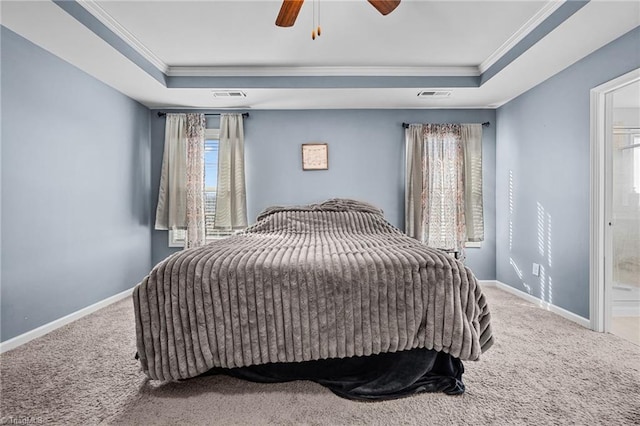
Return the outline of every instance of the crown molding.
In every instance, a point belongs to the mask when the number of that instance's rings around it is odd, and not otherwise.
[[[482,74],[494,64],[537,27],[546,19],[565,3],[565,0],[552,0],[547,3],[533,16],[526,22],[515,32],[496,50],[478,66],[479,72]]]
[[[162,72],[166,74],[169,68],[169,66],[157,56],[113,17],[107,12],[94,0],[76,0],[78,4],[84,8],[110,30],[119,37],[127,44]]]
[[[94,0],[76,0],[78,4],[90,13],[104,25],[159,70],[167,76],[182,77],[254,76],[258,77],[265,76],[470,76],[475,77],[481,74],[478,66],[453,66],[431,67],[410,66],[404,67],[348,66],[318,67],[296,66],[290,67],[266,66],[170,66],[157,56]]]
[[[94,0],[76,0],[77,3],[90,13],[104,25],[159,70],[167,76],[180,77],[257,76],[409,76],[479,76],[489,68],[561,6],[567,0],[550,0],[532,17],[484,61],[479,66],[451,66],[431,67],[409,66],[405,67],[347,66],[310,67],[304,66],[292,67],[262,66],[170,66],[156,55]]]
[[[477,66],[461,67],[391,67],[357,66],[309,67],[305,66],[293,67],[265,66],[249,66],[239,67],[217,66],[213,67],[209,66],[169,66],[166,75],[172,77],[216,77],[233,76],[256,77],[291,76],[414,76],[420,77],[439,76],[470,76],[475,77],[481,75]]]

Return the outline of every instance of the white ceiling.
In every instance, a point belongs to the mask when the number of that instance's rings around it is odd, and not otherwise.
[[[494,2],[434,2],[404,1],[395,11],[384,17],[365,0],[341,1],[316,0],[323,34],[315,40],[311,40],[314,1],[309,0],[304,3],[295,26],[280,29],[274,25],[281,1],[249,1],[167,2],[163,3],[108,1],[97,2],[99,6],[166,64],[173,66],[275,66],[298,67],[321,66],[477,66],[493,53],[545,5],[546,1]]]
[[[247,98],[235,100],[212,97],[215,84],[197,88],[167,88],[52,1],[4,1],[0,3],[2,24],[127,95],[152,108],[202,108],[215,109],[238,108],[275,109],[313,108],[494,108],[515,97],[640,24],[640,1],[591,1],[500,70],[495,76],[479,87],[451,87],[452,96],[442,99],[418,99],[416,93],[429,87],[410,84],[394,88],[393,76],[478,76],[501,58],[562,5],[562,1],[430,1],[404,0],[394,12],[384,17],[364,0],[315,0],[320,7],[321,37],[311,41],[313,0],[306,0],[294,28],[278,28],[274,24],[281,1],[103,1],[83,0],[78,2],[147,60],[168,76],[263,76],[278,77],[311,76],[320,80],[325,76],[385,76],[389,86],[361,87],[293,88],[289,83],[233,87],[246,92]]]

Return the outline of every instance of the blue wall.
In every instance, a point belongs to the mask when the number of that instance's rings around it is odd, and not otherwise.
[[[584,317],[589,318],[589,259],[590,89],[626,73],[640,66],[640,28],[636,28],[498,109],[497,114],[496,196],[497,240],[496,255],[498,280]],[[532,275],[532,262],[541,264],[543,273],[539,278]]]
[[[404,229],[404,133],[401,122],[464,123],[492,122],[492,126],[484,129],[483,137],[485,226],[486,239],[481,249],[468,249],[468,264],[480,279],[495,279],[495,139],[495,110],[346,110],[266,111],[250,111],[251,116],[245,121],[245,149],[248,215],[251,223],[265,207],[276,204],[288,205],[315,202],[334,197],[348,197],[367,201],[382,208],[391,223]],[[164,140],[164,118],[159,118],[153,112],[151,122],[152,153],[151,164],[151,197],[152,215],[155,215]],[[301,171],[301,144],[315,141],[329,143],[329,171]],[[167,248],[167,231],[152,231],[152,263],[157,263],[176,250]]]
[[[1,168],[2,200],[1,341],[6,340],[133,287],[149,271],[151,254],[149,235],[149,172],[150,146],[148,109],[3,27],[1,31],[1,130],[2,151]]]

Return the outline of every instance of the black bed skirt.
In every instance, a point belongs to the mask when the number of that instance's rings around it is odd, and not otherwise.
[[[394,399],[424,392],[443,392],[450,395],[462,394],[465,389],[462,379],[464,368],[461,360],[442,352],[420,348],[411,350],[367,356],[338,359],[331,359],[293,363],[275,363],[231,369],[215,368],[203,374],[208,375],[225,374],[234,377],[255,382],[274,383],[298,380],[310,380],[325,386],[337,395],[351,400],[383,400]]]

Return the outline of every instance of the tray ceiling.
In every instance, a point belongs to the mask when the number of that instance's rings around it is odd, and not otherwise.
[[[325,108],[496,108],[640,24],[640,2],[616,1],[567,2],[557,1],[430,1],[404,0],[390,15],[382,16],[364,0],[316,0],[323,32],[321,37],[311,40],[314,1],[306,0],[294,27],[281,28],[274,25],[281,1],[76,1],[1,1],[1,24],[127,95],[152,108],[256,108],[260,109]],[[417,93],[430,89],[448,89],[452,95],[441,99],[419,99]],[[242,90],[247,96],[241,99],[215,98],[212,92],[224,89]]]

